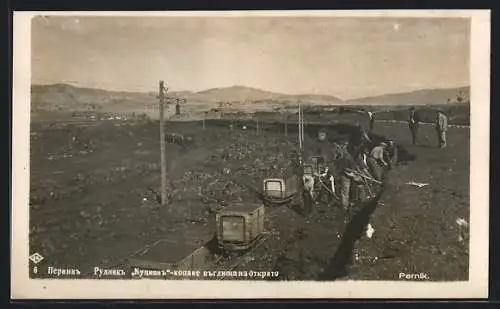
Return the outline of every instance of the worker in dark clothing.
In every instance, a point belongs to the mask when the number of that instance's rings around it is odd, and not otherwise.
[[[356,170],[358,166],[356,160],[349,153],[345,153],[343,157],[338,159],[336,162],[336,169],[339,176],[340,188],[340,199],[341,205],[344,210],[345,211],[349,210],[350,204],[350,196],[351,188],[353,180],[353,175],[348,170]]]
[[[364,149],[370,145],[371,141],[370,137],[368,135],[363,126],[357,124],[357,127],[355,131],[350,136],[348,144],[348,150],[355,158],[360,153],[362,149]]]
[[[416,145],[417,141],[419,125],[420,120],[417,112],[413,106],[412,108],[411,106],[408,120],[408,124],[412,135],[412,145]]]

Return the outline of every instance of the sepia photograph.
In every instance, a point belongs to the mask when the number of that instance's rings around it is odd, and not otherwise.
[[[444,10],[410,11],[76,12],[14,12],[13,108],[12,298],[261,298],[410,297],[487,297],[488,274],[490,11]]]

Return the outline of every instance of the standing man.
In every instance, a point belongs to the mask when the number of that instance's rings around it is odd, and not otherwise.
[[[410,110],[408,121],[408,123],[412,136],[412,145],[416,145],[417,141],[418,130],[419,126],[419,119],[418,114],[415,109],[415,107],[411,107]]]
[[[176,111],[175,112],[176,115],[180,115],[180,106],[179,102],[177,102],[175,108]]]
[[[444,149],[447,145],[446,134],[448,125],[448,121],[447,117],[444,113],[443,111],[439,110],[437,111],[436,124],[436,129],[438,136],[439,147]]]
[[[351,197],[351,190],[353,186],[356,181],[361,181],[360,176],[353,175],[352,171],[357,169],[357,163],[355,159],[349,152],[345,152],[342,156],[335,161],[335,165],[336,173],[339,177],[339,187],[340,203],[345,215],[344,222],[350,221],[352,213],[351,206],[352,206]]]
[[[374,126],[374,113],[370,111],[367,111],[367,112],[369,119],[369,124],[370,132],[373,132]]]

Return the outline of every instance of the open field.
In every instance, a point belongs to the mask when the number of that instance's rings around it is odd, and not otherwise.
[[[193,136],[193,143],[186,146],[167,144],[169,205],[162,207],[155,202],[159,191],[160,178],[158,122],[145,120],[62,122],[31,120],[30,253],[38,252],[44,256],[40,266],[77,267],[90,277],[94,266],[101,266],[129,256],[135,251],[160,239],[195,247],[211,239],[214,233],[213,212],[233,202],[260,202],[251,188],[260,188],[263,178],[285,176],[297,145],[296,127],[289,125],[287,138],[280,120],[294,118],[293,112],[287,117],[277,113],[260,119],[263,132],[255,133],[254,121],[246,121],[247,130],[241,130],[242,121],[235,121],[235,130],[229,130],[229,121],[207,120],[203,130],[200,122],[179,121],[166,123],[166,131]],[[280,271],[280,280],[397,279],[399,272],[428,273],[431,280],[468,280],[468,245],[458,242],[457,218],[469,219],[469,128],[449,128],[449,148],[436,149],[437,139],[432,126],[421,126],[421,145],[411,147],[409,130],[404,124],[377,122],[374,134],[397,140],[403,149],[403,158],[398,167],[389,173],[388,185],[378,203],[359,207],[360,212],[348,225],[344,224],[340,210],[320,204],[308,222],[294,207],[267,208],[267,227],[275,236],[259,247],[241,268],[259,270]],[[330,127],[330,133],[343,137],[352,129],[348,124]],[[349,123],[365,121],[363,116],[335,117]],[[367,238],[363,232],[368,222],[376,229],[372,238]],[[308,113],[305,121],[334,121],[330,116],[325,119]],[[429,183],[422,188],[405,184],[410,181]],[[312,136],[318,128],[310,124],[306,129]],[[231,178],[223,173],[224,168],[231,169]],[[247,186],[233,182],[232,178],[240,179]]]

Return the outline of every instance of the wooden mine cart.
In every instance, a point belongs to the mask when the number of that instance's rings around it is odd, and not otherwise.
[[[264,224],[265,210],[264,205],[254,204],[234,204],[223,209],[216,214],[216,237],[219,248],[225,251],[240,251],[248,249],[254,245],[263,234],[264,230]]]
[[[264,179],[263,184],[263,193],[264,197],[273,203],[278,204],[281,202],[287,202],[296,195],[300,187],[300,177],[297,175],[290,175],[290,177],[284,178],[270,178]]]

